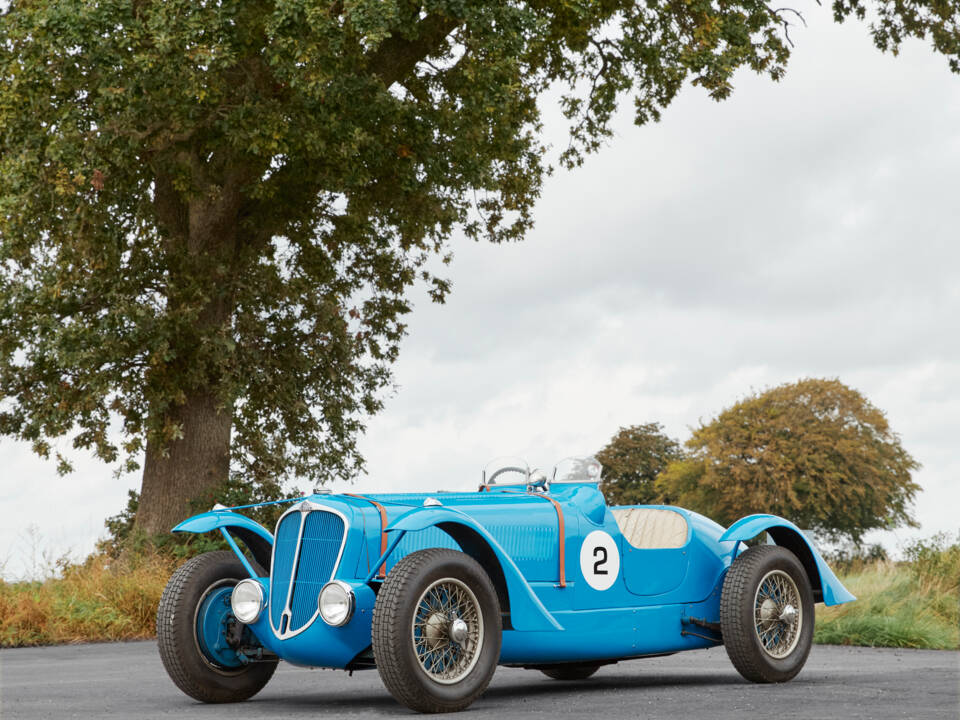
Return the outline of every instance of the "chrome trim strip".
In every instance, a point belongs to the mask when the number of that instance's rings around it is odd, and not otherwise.
[[[285,628],[289,629],[292,617],[291,606],[292,596],[295,586],[295,580],[298,570],[302,542],[307,512],[300,512],[297,542],[295,549],[293,562],[291,568],[291,575],[289,579],[287,595],[285,601],[283,610],[280,619],[280,629]],[[299,512],[302,505],[297,508]]]
[[[289,630],[289,624],[292,618],[291,602],[299,564],[302,540],[306,522],[306,516],[312,511],[323,511],[332,513],[340,517],[344,525],[344,529],[338,554],[327,582],[334,578],[339,567],[343,555],[350,526],[349,520],[345,514],[337,509],[308,500],[304,500],[291,508],[280,516],[275,529],[275,539],[276,532],[286,516],[294,512],[301,513],[297,542],[288,591],[280,622],[283,627],[283,618],[287,617],[287,631],[281,634],[279,630],[273,623],[272,613],[268,611],[268,618],[270,626],[277,638],[284,640],[299,634],[311,626],[320,615],[319,606],[311,618],[301,627],[295,631]],[[268,607],[273,585],[273,571],[276,566],[275,555],[277,544],[275,540],[271,555],[271,591],[268,597]]]

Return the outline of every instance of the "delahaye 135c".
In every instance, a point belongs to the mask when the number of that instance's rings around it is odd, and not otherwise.
[[[517,460],[488,465],[478,492],[419,494],[318,494],[296,499],[271,532],[241,514],[221,506],[180,523],[174,532],[221,532],[233,551],[210,552],[190,559],[172,575],[159,606],[157,624],[160,654],[170,677],[185,694],[204,702],[233,702],[250,698],[267,684],[281,659],[298,665],[357,670],[376,667],[386,687],[400,703],[421,712],[457,711],[468,707],[487,687],[498,664],[536,669],[557,680],[585,679],[606,663],[724,644],[734,666],[747,680],[764,683],[789,681],[803,668],[812,643],[815,603],[834,605],[854,600],[803,533],[789,521],[770,515],[751,515],[725,528],[694,512],[670,506],[608,506],[598,487],[602,467],[593,457],[561,461],[550,478]],[[766,532],[768,543],[748,547],[744,542]]]

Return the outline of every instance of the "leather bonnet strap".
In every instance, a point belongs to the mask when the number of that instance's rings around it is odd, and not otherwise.
[[[558,520],[559,540],[559,586],[562,588],[566,587],[565,576],[565,532],[564,515],[561,505],[554,499],[544,494],[540,494],[528,492],[527,494],[536,497],[540,497],[547,500],[552,503],[556,511]]]
[[[559,578],[558,585],[562,588],[566,588],[565,573],[565,526],[563,509],[559,502],[545,494],[528,491],[520,491],[502,490],[499,492],[510,494],[523,494],[532,497],[544,499],[553,504],[557,514],[559,538],[558,542],[559,548]]]

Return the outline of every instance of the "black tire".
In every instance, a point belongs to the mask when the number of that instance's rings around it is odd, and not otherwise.
[[[540,668],[541,672],[548,677],[555,680],[568,681],[584,680],[590,677],[596,673],[600,666],[595,664],[565,664],[555,666]]]
[[[469,706],[487,687],[495,671],[501,648],[501,617],[497,594],[487,574],[477,562],[462,552],[445,549],[429,549],[411,553],[399,561],[386,577],[375,604],[372,621],[372,647],[378,670],[384,684],[397,701],[413,710],[427,713],[460,711]],[[474,634],[459,643],[454,642],[452,625],[441,619],[449,617],[447,608],[469,611],[457,614],[467,618],[460,631]],[[450,652],[451,674],[439,681],[442,674],[431,669],[435,648]],[[447,590],[460,598],[461,604],[451,594],[443,595]],[[450,599],[449,605],[443,605],[442,596]]]
[[[745,679],[759,683],[786,682],[798,674],[804,665],[811,649],[815,617],[813,594],[807,574],[797,557],[788,550],[774,545],[762,545],[749,548],[733,562],[723,583],[720,610],[721,628],[726,651],[736,669]],[[799,599],[799,609],[792,603]]]
[[[225,586],[231,587],[249,575],[234,554],[228,551],[218,551],[203,554],[188,560],[170,578],[161,597],[157,614],[157,632],[159,652],[165,669],[177,687],[190,697],[205,703],[239,702],[250,698],[263,688],[276,670],[277,660],[252,663],[238,667],[228,667],[220,665],[202,650],[197,635],[196,615],[204,599],[212,592]]]

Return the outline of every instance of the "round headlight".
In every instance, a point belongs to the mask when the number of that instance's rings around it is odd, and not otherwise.
[[[318,602],[320,615],[327,624],[333,626],[341,626],[347,623],[353,614],[355,601],[353,590],[347,584],[340,581],[335,580],[326,584],[319,593]]]
[[[233,614],[241,623],[248,624],[255,622],[259,617],[262,611],[264,603],[263,591],[260,583],[252,579],[244,579],[235,586],[231,595],[231,603]]]

